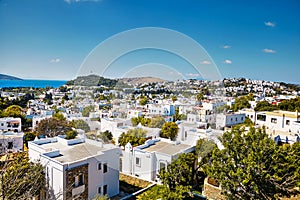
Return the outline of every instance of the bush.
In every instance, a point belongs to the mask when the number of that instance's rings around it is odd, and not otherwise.
[[[70,139],[74,139],[78,134],[78,132],[74,130],[71,130],[67,132],[66,135],[65,139],[69,140]]]

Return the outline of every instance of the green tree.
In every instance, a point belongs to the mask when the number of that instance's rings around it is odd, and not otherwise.
[[[97,137],[103,140],[103,142],[107,143],[108,142],[112,141],[113,137],[112,133],[110,131],[106,130],[106,131],[100,133]]]
[[[164,138],[168,138],[172,140],[173,140],[177,137],[178,131],[178,125],[174,122],[165,122],[163,126],[160,133],[160,136]]]
[[[241,96],[243,97],[239,97],[235,99],[235,102],[233,106],[232,105],[232,110],[235,111],[235,112],[244,108],[250,108],[251,105],[250,104],[248,100],[248,97],[246,96]]]
[[[22,111],[22,108],[20,106],[16,105],[12,105],[8,107],[7,107],[2,114],[2,116],[7,117],[21,118],[22,119],[22,123],[25,119],[25,116]]]
[[[94,111],[94,106],[90,105],[92,106],[88,106],[84,108],[82,112],[82,116],[87,117],[89,117],[89,113]]]
[[[198,93],[196,96],[197,101],[199,102],[203,100],[204,100],[204,95],[202,93]]]
[[[171,99],[173,103],[176,101],[177,101],[177,96],[173,95],[172,94]]]
[[[63,135],[67,132],[71,130],[71,128],[67,121],[63,120],[60,120],[56,118],[47,118],[40,121],[36,128],[37,135],[42,135],[50,137],[53,137],[59,135]]]
[[[36,135],[36,133],[32,132],[25,132],[24,135],[24,142],[27,148],[28,146],[28,141],[33,141],[35,139]]]
[[[193,153],[183,153],[182,155],[181,153],[177,159],[172,161],[172,163],[167,166],[167,169],[161,169],[159,175],[159,177],[163,184],[167,186],[171,191],[175,191],[177,186],[188,186],[192,187],[194,184],[195,165],[196,157]]]
[[[257,103],[254,109],[256,111],[271,111],[276,110],[279,108],[275,105],[271,104],[267,101],[261,101]]]
[[[190,197],[192,200],[191,192],[190,194],[191,188],[190,186],[185,186],[179,185],[175,187],[175,190],[170,190],[170,188],[165,185],[155,185],[155,186],[151,188],[137,197],[138,200],[160,199],[165,200],[180,200],[187,199]]]
[[[148,98],[146,96],[142,96],[141,98],[140,96],[140,101],[139,102],[141,106],[142,104],[142,106],[147,104],[148,102]]]
[[[296,143],[291,146],[277,146],[272,139],[270,140],[264,130],[260,129],[256,130],[253,126],[248,133],[245,133],[243,129],[235,128],[230,132],[224,133],[222,139],[223,149],[214,148],[212,155],[212,160],[211,165],[208,165],[207,170],[208,175],[218,181],[221,185],[223,193],[227,196],[228,199],[263,199],[267,200],[272,199],[276,199],[280,196],[289,196],[300,192],[296,187],[300,185],[300,144]]]
[[[66,135],[65,139],[70,140],[70,139],[74,139],[78,134],[79,133],[75,130],[70,130],[66,132]]]
[[[62,113],[58,111],[59,112],[55,112],[52,116],[52,117],[62,121],[65,121],[66,119]]]
[[[132,146],[137,146],[145,143],[146,139],[146,135],[147,131],[140,128],[134,128],[136,129],[131,129],[126,133],[122,133],[118,139],[120,147],[121,146],[125,146],[128,142],[131,143]]]
[[[152,128],[162,128],[162,127],[165,122],[164,118],[160,116],[158,117],[152,118],[149,124],[149,127]]]
[[[216,145],[213,141],[209,140],[201,139],[197,141],[196,148],[196,154],[199,159],[198,160],[200,161],[198,165],[199,165],[200,168],[203,165],[208,163],[212,155],[212,152]]]
[[[7,163],[2,166],[1,175],[1,185],[0,190],[2,199],[31,199],[39,195],[42,189],[44,189],[45,183],[44,168],[41,164],[29,162],[29,160],[25,153],[21,153],[12,161],[7,161]]]
[[[151,120],[152,119],[146,118],[143,116],[137,116],[139,117],[131,118],[131,122],[132,126],[136,126],[140,123],[142,124],[140,125],[147,126],[150,124]]]
[[[73,120],[70,122],[70,126],[76,129],[80,129],[86,131],[84,132],[88,132],[90,131],[90,127],[89,127],[88,123],[81,119],[77,120]]]

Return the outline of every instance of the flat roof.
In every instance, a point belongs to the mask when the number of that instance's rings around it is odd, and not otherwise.
[[[279,116],[283,116],[284,113],[285,117],[295,118],[299,118],[299,116],[300,118],[299,113],[295,112],[285,111],[280,110],[277,110],[273,111],[266,111],[265,113],[268,115]]]
[[[78,161],[89,157],[97,155],[99,151],[106,150],[107,148],[91,144],[86,142],[72,145],[66,145],[58,141],[58,142],[42,144],[38,145],[41,146],[45,149],[55,150],[59,150],[60,151],[60,155],[52,158],[60,162],[61,163],[65,163]]]
[[[174,155],[181,152],[183,150],[185,150],[191,147],[191,146],[183,144],[173,144],[161,141],[159,141],[154,144],[150,146],[143,149],[144,151],[151,152],[156,152],[170,155]]]

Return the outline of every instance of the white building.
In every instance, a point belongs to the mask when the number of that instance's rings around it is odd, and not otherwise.
[[[159,180],[157,176],[159,174],[159,170],[163,168],[166,169],[167,165],[169,165],[174,159],[178,158],[179,154],[193,152],[195,149],[195,147],[183,144],[172,142],[166,139],[160,138],[159,139],[149,140],[143,145],[133,148],[128,142],[123,153],[122,164],[122,172],[124,173],[133,175],[145,180],[152,181]]]
[[[147,104],[148,114],[151,115],[161,115],[159,116],[163,115],[170,116],[175,114],[175,107],[174,105],[166,104]]]
[[[21,132],[4,132],[0,131],[0,154],[10,153],[23,151],[23,133]]]
[[[73,199],[77,198],[82,199],[91,199],[98,195],[103,195],[107,194],[109,197],[117,195],[119,192],[119,165],[120,149],[112,144],[105,144],[85,138],[84,134],[72,140],[67,140],[60,136],[53,138],[40,139],[28,143],[29,147],[29,157],[31,161],[40,161],[46,168],[46,176],[53,194],[53,199]]]
[[[216,115],[216,129],[225,129],[223,128],[228,127],[235,126],[235,125],[243,123],[245,121],[245,117],[246,117],[244,113],[227,113],[225,114],[221,113]]]
[[[17,132],[21,132],[21,118],[16,118],[9,117],[5,118],[0,118],[0,131],[8,131]]]
[[[300,128],[297,122],[300,121],[300,116],[298,112],[293,112],[277,110],[275,111],[257,112],[256,117],[256,124],[265,126],[269,129],[275,132],[276,130],[288,132],[292,132],[299,133],[300,129]]]

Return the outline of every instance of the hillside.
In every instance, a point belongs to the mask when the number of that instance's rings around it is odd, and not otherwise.
[[[2,74],[0,74],[0,80],[23,80],[21,79],[13,76]]]
[[[119,81],[124,83],[126,84],[133,85],[137,85],[145,83],[158,83],[165,82],[165,80],[159,78],[151,77],[137,77],[133,78],[125,78],[119,79]]]

